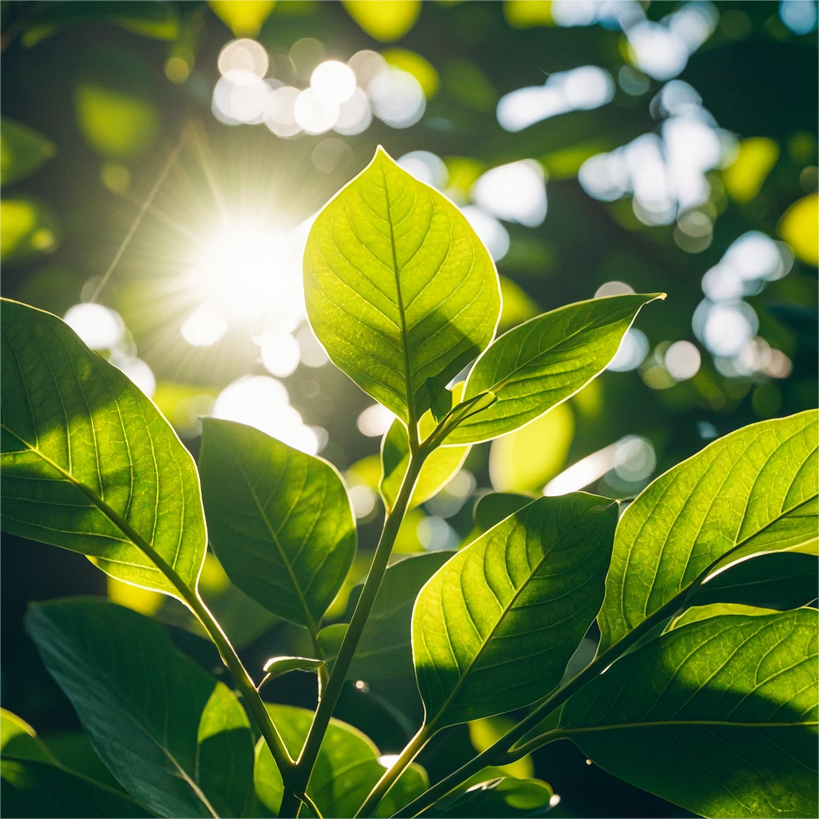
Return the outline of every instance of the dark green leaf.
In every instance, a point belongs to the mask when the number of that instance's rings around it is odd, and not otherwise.
[[[760,555],[734,565],[710,579],[691,598],[692,604],[699,606],[717,602],[745,604],[783,610],[802,606],[816,599],[819,594],[819,562],[815,556],[801,553],[783,552]]]
[[[431,399],[431,404],[430,411],[436,422],[439,424],[451,409],[453,402],[453,395],[439,379],[433,378],[428,378],[426,383]]]
[[[485,350],[469,374],[464,392],[464,402],[488,390],[496,395],[497,402],[463,421],[447,438],[449,444],[475,443],[492,439],[523,426],[574,394],[605,369],[618,350],[621,340],[643,305],[663,296],[655,294],[613,296],[570,305],[534,318],[506,333]]]
[[[386,769],[378,762],[379,751],[369,739],[355,728],[333,718],[330,723],[308,786],[308,793],[324,817],[352,817]],[[257,746],[255,775],[256,793],[261,803],[274,814],[278,814],[283,790],[281,777],[267,746],[261,740]],[[308,710],[281,705],[267,705],[269,710],[291,755],[299,755],[314,715]],[[380,817],[389,816],[426,790],[426,775],[420,767],[413,765],[405,771],[381,803],[375,815]]]
[[[475,523],[482,533],[488,530],[508,517],[534,501],[535,497],[511,493],[490,493],[481,497],[476,504],[474,513]]]
[[[432,377],[445,384],[486,347],[494,335],[500,312],[500,294],[497,274],[489,254],[459,210],[443,196],[399,167],[381,148],[369,166],[336,195],[321,212],[311,230],[305,255],[305,297],[311,325],[333,361],[356,383],[405,422],[417,421],[432,402],[425,382]]]
[[[124,374],[88,349],[68,326],[54,316],[18,303],[2,300],[2,385],[4,397],[2,423],[2,524],[5,531],[86,554],[107,574],[134,584],[176,595],[176,589],[132,541],[134,533],[154,548],[189,586],[194,588],[205,556],[206,538],[198,478],[192,458],[155,406]]]
[[[617,514],[616,504],[600,497],[580,493],[557,498],[542,498],[522,508],[455,555],[421,590],[413,614],[413,655],[428,726],[438,728],[523,707],[547,695],[559,681],[568,662],[600,608]]]
[[[420,815],[426,817],[456,817],[467,819],[506,817],[531,817],[544,815],[549,809],[553,791],[547,783],[533,779],[518,779],[511,777],[504,777],[483,782],[472,786],[465,792],[453,798],[445,799]]]
[[[312,457],[245,425],[223,420],[205,419],[200,460],[202,487],[212,546],[232,582],[259,604],[281,617],[316,632],[323,615],[341,587],[354,556],[356,545],[355,523],[343,482],[333,466],[318,458]]]
[[[53,143],[31,128],[4,117],[0,124],[0,184],[7,185],[29,175],[55,154],[56,149]]]
[[[155,816],[141,804],[123,793],[64,769],[43,763],[5,758],[0,761],[0,797],[2,801],[4,816],[27,817],[57,817],[83,819],[95,817],[122,817],[126,819]]]
[[[711,817],[805,817],[817,815],[817,761],[816,746],[817,704],[817,611],[801,609],[790,612],[756,616],[718,615],[677,628],[625,656],[568,701],[561,714],[558,736],[569,737],[595,762],[609,772],[699,815]]]
[[[780,551],[815,551],[817,539],[817,414],[815,410],[785,418],[754,424],[723,437],[654,481],[627,509],[618,525],[603,609],[600,618],[602,649],[614,643],[691,584],[709,567],[717,569],[752,555]]]
[[[158,623],[131,610],[104,601],[78,598],[31,606],[25,624],[47,668],[74,705],[84,729],[101,759],[128,792],[162,816],[215,816],[220,812],[210,800],[214,797],[221,807],[233,804],[243,776],[246,791],[252,786],[252,744],[244,713],[229,690],[178,652]],[[214,753],[225,770],[223,779],[213,778]],[[226,792],[214,792],[224,784],[230,785]]]
[[[394,564],[388,568],[362,635],[348,674],[348,678],[369,680],[411,677],[413,673],[411,638],[412,609],[419,591],[431,576],[453,556],[452,552],[443,551],[408,557]],[[346,624],[336,624],[323,629],[318,636],[328,661],[336,656],[346,630]],[[347,614],[351,618],[361,592],[360,584],[351,593]]]

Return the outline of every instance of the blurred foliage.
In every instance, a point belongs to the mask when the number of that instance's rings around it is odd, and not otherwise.
[[[794,413],[817,404],[817,34],[796,34],[781,21],[778,2],[641,3],[648,23],[667,28],[673,13],[700,7],[712,29],[676,75],[657,80],[640,64],[627,36],[610,18],[569,26],[565,4],[525,0],[498,2],[262,2],[5,2],[2,12],[2,123],[0,127],[0,242],[4,294],[61,315],[99,290],[99,302],[120,314],[128,331],[105,354],[148,365],[156,382],[154,400],[196,456],[202,422],[225,387],[244,376],[274,376],[285,385],[289,403],[310,429],[321,429],[321,454],[340,469],[359,499],[359,555],[330,613],[342,617],[351,590],[366,570],[381,522],[379,434],[361,435],[356,422],[372,402],[321,357],[304,329],[292,326],[302,357],[289,375],[265,367],[264,327],[251,310],[230,320],[215,344],[194,346],[179,334],[213,283],[197,264],[197,247],[227,220],[273,221],[283,234],[304,222],[369,161],[378,143],[397,159],[422,150],[444,192],[458,205],[475,207],[484,173],[523,159],[543,171],[548,207],[544,222],[530,226],[503,215],[497,223],[508,236],[508,250],[497,262],[503,289],[502,332],[541,312],[593,297],[601,286],[621,281],[638,292],[667,292],[668,298],[637,319],[648,349],[631,370],[608,372],[570,401],[509,437],[473,448],[458,479],[407,516],[399,537],[399,553],[453,547],[537,494],[560,471],[630,435],[649,442],[657,461],[651,474],[627,484],[613,472],[589,484],[589,491],[626,497],[718,436],[760,419]],[[269,83],[305,89],[317,64],[377,51],[390,68],[411,74],[426,99],[423,117],[408,127],[392,127],[377,116],[362,132],[277,136],[262,124],[229,125],[213,116],[219,56],[232,37],[256,39],[269,59]],[[214,663],[186,612],[131,587],[107,586],[84,560],[9,538],[4,556],[3,702],[45,736],[76,731],[77,721],[21,631],[26,601],[84,592],[105,594],[175,625],[175,639],[209,669]],[[706,196],[660,224],[650,222],[629,189],[608,200],[590,195],[582,183],[587,161],[650,135],[666,152],[673,80],[685,82],[701,100],[693,108],[719,138],[719,158],[704,173]],[[753,366],[737,369],[736,356],[714,354],[692,326],[711,269],[727,267],[734,241],[755,232],[778,241],[792,268],[740,290],[734,300],[752,312],[754,343],[744,354]],[[615,781],[562,743],[534,754],[534,775],[545,778],[561,796],[564,815],[680,816],[678,809]],[[269,616],[225,581],[216,559],[208,558],[205,594],[253,670],[272,656],[309,654],[304,633]],[[550,78],[586,65],[601,68],[612,83],[610,102],[558,113],[513,132],[499,125],[496,105],[514,91],[549,88]],[[390,700],[402,703],[402,714],[367,723],[360,701],[376,702],[378,688],[345,691],[340,717],[366,730],[386,753],[400,749],[401,734],[418,723],[420,703],[412,680],[390,681]],[[443,775],[491,726],[462,728],[432,744],[420,760],[434,779]],[[316,696],[303,674],[291,674],[269,683],[272,698],[310,708]],[[702,362],[693,377],[675,377],[669,351],[681,340],[694,346]],[[225,288],[208,291],[210,308],[229,302],[245,281],[238,261]]]

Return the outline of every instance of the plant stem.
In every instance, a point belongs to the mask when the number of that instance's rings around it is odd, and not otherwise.
[[[369,817],[386,794],[405,769],[413,760],[431,737],[434,732],[429,730],[424,724],[405,748],[396,762],[387,770],[379,781],[374,787],[357,813],[354,817]]]
[[[200,622],[216,646],[225,665],[233,676],[237,686],[246,700],[280,770],[284,781],[288,782],[294,770],[294,764],[252,680],[221,627],[199,596],[197,591],[189,587],[170,564],[120,515],[100,498],[81,484],[72,480],[76,486],[93,501],[154,564],[170,582]]]
[[[414,817],[449,793],[475,773],[487,766],[508,764],[524,756],[544,744],[560,737],[555,735],[550,739],[543,741],[549,734],[535,738],[509,753],[512,746],[573,695],[621,656],[658,623],[677,612],[683,605],[691,590],[686,588],[597,658],[581,672],[547,698],[516,726],[490,747],[431,788],[395,815],[399,817]]]
[[[315,764],[322,741],[341,692],[362,633],[384,576],[394,543],[405,514],[427,452],[423,447],[417,448],[411,444],[410,459],[406,473],[392,511],[387,515],[371,567],[349,626],[346,632],[315,715],[302,752],[296,764],[294,780],[290,783],[300,794],[305,791]],[[283,800],[281,815],[288,816],[284,811],[285,804]]]

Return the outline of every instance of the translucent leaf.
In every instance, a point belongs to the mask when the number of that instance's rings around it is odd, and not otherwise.
[[[375,39],[384,42],[391,42],[399,39],[409,32],[414,25],[421,11],[422,4],[420,0],[379,0],[379,2],[369,2],[369,0],[342,0],[342,4],[350,15],[363,30]]]
[[[413,659],[430,730],[508,711],[536,702],[558,684],[568,661],[599,610],[617,515],[615,503],[592,495],[576,494],[557,498],[541,498],[518,511],[456,554],[421,590],[413,612]]]
[[[6,185],[28,176],[56,153],[55,145],[35,130],[7,118],[3,118],[0,130],[0,184]]]

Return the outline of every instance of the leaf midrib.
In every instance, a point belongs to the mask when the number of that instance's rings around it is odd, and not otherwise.
[[[503,606],[497,621],[485,639],[482,639],[480,647],[459,678],[451,693],[446,699],[427,728],[433,731],[433,726],[446,711],[460,690],[464,682],[468,677],[473,667],[488,647],[500,625],[508,615],[518,598],[528,586],[533,576],[538,572],[542,565],[555,550],[563,539],[567,537],[572,527],[569,527],[556,539],[549,550],[543,554],[529,573],[525,581],[514,593],[507,605]],[[447,642],[450,643],[449,636],[447,628]],[[450,645],[450,653],[455,657]],[[468,553],[463,562],[469,557]]]

